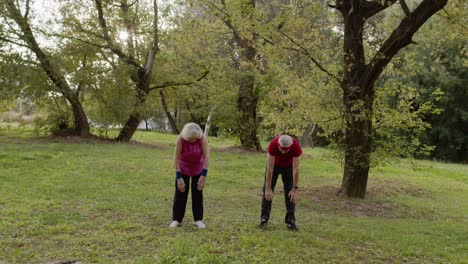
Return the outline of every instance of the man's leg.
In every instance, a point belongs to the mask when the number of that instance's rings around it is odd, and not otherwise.
[[[175,187],[175,191],[173,209],[173,221],[177,221],[181,223],[184,217],[186,208],[187,200],[188,197],[190,177],[188,176],[183,175],[183,179],[185,184],[185,192],[180,192],[177,188],[177,181],[176,179]]]
[[[263,189],[262,203],[261,218],[261,223],[265,223],[268,222],[270,215],[272,203],[272,200],[269,201],[265,199],[266,179],[266,169],[265,172],[264,182]],[[276,185],[278,177],[278,169],[275,167],[273,171],[272,177],[271,188],[273,192]]]
[[[286,208],[285,223],[288,224],[288,228],[291,224],[291,226],[295,227],[295,204],[290,201],[289,193],[293,188],[293,173],[292,168],[286,168],[281,171],[284,188],[284,195]]]

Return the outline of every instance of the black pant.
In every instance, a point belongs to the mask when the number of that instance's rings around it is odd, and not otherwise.
[[[182,175],[185,185],[185,192],[180,192],[177,188],[177,179],[175,185],[175,191],[173,209],[173,221],[182,222],[185,214],[186,206],[188,198],[189,190],[191,186],[192,196],[192,210],[195,222],[203,219],[203,191],[197,190],[197,184],[199,179],[201,175],[190,177],[191,176]]]
[[[275,166],[273,171],[271,185],[271,189],[274,191],[277,181],[279,174],[281,174],[284,187],[284,197],[286,206],[286,210],[285,223],[295,223],[295,204],[290,201],[289,193],[293,187],[293,172],[292,168],[279,168]],[[265,198],[266,176],[266,170],[265,173],[265,181],[263,187],[262,207],[261,216],[261,220],[268,221],[270,216],[272,201],[267,201]]]

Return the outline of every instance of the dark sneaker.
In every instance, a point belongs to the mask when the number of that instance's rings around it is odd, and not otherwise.
[[[296,223],[287,223],[287,227],[289,230],[298,231],[298,229],[296,225],[294,224]]]
[[[267,225],[268,221],[269,220],[262,219],[260,223],[257,227],[260,229],[262,229]]]

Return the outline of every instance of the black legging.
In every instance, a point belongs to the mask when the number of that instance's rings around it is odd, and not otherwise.
[[[290,201],[289,193],[293,187],[293,172],[292,167],[288,168],[279,168],[275,166],[272,175],[271,187],[272,191],[274,191],[277,181],[279,173],[282,175],[282,179],[284,187],[284,196],[286,208],[285,223],[295,223],[295,204]],[[265,170],[265,176],[263,188],[262,207],[261,216],[261,220],[268,221],[270,216],[272,201],[267,201],[265,198],[266,173]]]
[[[194,176],[190,176],[182,175],[185,185],[185,192],[180,192],[177,188],[177,179],[175,185],[175,191],[173,209],[173,221],[177,221],[181,223],[184,217],[187,203],[189,190],[191,185],[192,197],[192,209],[194,220],[198,221],[203,219],[203,191],[199,191],[197,188],[197,184],[199,179],[202,175]]]

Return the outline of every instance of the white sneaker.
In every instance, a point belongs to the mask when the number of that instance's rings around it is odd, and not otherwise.
[[[206,225],[200,220],[199,221],[195,221],[194,224],[194,225],[198,226],[199,229],[205,229],[206,227]]]
[[[181,224],[177,221],[173,221],[169,226],[170,228],[174,228],[179,226]]]

